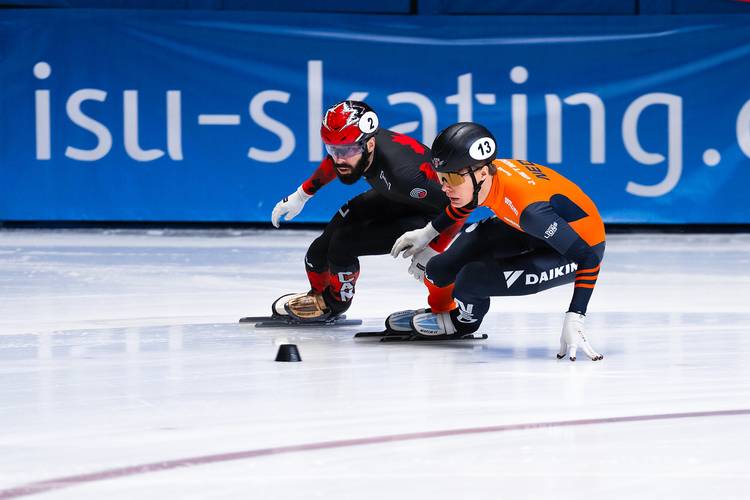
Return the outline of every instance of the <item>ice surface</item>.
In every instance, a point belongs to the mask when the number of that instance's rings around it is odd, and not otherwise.
[[[481,331],[491,336],[486,342],[437,344],[389,344],[351,339],[355,330],[380,329],[384,316],[395,310],[424,305],[424,287],[407,275],[407,261],[386,256],[363,258],[356,299],[348,315],[366,321],[362,327],[315,330],[259,330],[235,323],[240,316],[263,314],[278,295],[307,289],[302,257],[315,231],[243,231],[7,230],[0,232],[0,498],[12,498],[24,484],[88,474],[34,496],[42,498],[180,498],[324,498],[328,499],[581,498],[750,498],[750,414],[722,415],[725,410],[750,410],[750,235],[611,235],[587,320],[588,340],[606,357],[602,363],[555,361],[563,315],[572,293],[570,285],[534,296],[495,299]],[[702,411],[703,416],[563,425],[567,421],[676,414]],[[289,342],[299,345],[303,363],[274,363],[277,344]],[[384,438],[384,436],[446,430],[444,437]],[[180,467],[159,471],[149,464],[171,460]],[[367,441],[346,446],[339,441],[361,438]],[[310,444],[309,449],[267,449]],[[102,472],[132,466],[112,477]],[[540,422],[557,424],[538,428],[525,425]]]

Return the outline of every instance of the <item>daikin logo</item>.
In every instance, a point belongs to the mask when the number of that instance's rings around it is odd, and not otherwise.
[[[516,271],[505,271],[504,273],[507,286],[509,289],[518,278],[524,274],[524,270],[518,270]]]
[[[563,266],[556,267],[538,274],[528,273],[526,276],[525,285],[532,285],[541,283],[564,276],[576,271],[578,267],[577,263],[570,263]]]
[[[576,271],[579,266],[575,263],[570,263],[565,265],[553,268],[542,272],[538,274],[532,273],[526,273],[525,281],[525,285],[535,285],[541,283],[564,276]],[[526,272],[523,270],[517,270],[515,271],[504,271],[504,275],[508,289]]]

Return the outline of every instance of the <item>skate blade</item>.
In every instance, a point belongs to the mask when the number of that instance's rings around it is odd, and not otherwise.
[[[405,342],[420,341],[424,342],[447,341],[467,341],[484,340],[488,338],[488,334],[474,335],[475,334],[455,335],[423,336],[410,332],[398,332],[385,330],[380,332],[359,332],[354,335],[354,338],[380,338],[380,342]]]
[[[265,316],[252,316],[244,317],[240,318],[239,323],[248,323],[271,322],[280,322],[295,321],[290,318],[286,316],[276,315],[271,316],[267,315]],[[342,315],[338,317],[337,316],[337,320],[345,320],[347,315]],[[360,321],[358,324],[362,324],[360,319],[355,321]]]
[[[295,328],[300,329],[329,327],[352,326],[357,326],[362,324],[362,320],[356,319],[345,319],[340,317],[332,320],[300,322],[291,318],[283,318],[258,322],[254,324],[255,328]]]
[[[357,332],[354,336],[354,338],[379,338],[391,333],[391,332],[387,330],[382,330],[384,331],[372,332]]]
[[[246,317],[239,318],[239,323],[255,323],[263,321],[269,321],[273,320],[273,321],[281,319],[281,317],[267,316],[250,316]]]
[[[418,342],[463,341],[471,341],[484,340],[488,338],[487,334],[476,335],[472,334],[458,335],[449,335],[427,336],[405,333],[396,333],[384,336],[380,341],[383,342]]]

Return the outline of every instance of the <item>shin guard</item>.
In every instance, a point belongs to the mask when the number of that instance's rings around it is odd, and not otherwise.
[[[330,284],[324,294],[326,302],[334,313],[340,313],[348,309],[355,294],[355,285],[360,273],[359,268],[359,263],[345,268],[331,265],[330,270]]]

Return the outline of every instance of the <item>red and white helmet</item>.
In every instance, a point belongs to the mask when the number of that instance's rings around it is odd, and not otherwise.
[[[365,102],[346,100],[338,103],[327,110],[323,119],[320,132],[323,142],[328,145],[343,145],[361,143],[373,136],[378,131],[379,121],[377,115]]]

